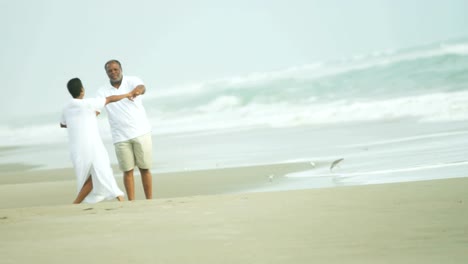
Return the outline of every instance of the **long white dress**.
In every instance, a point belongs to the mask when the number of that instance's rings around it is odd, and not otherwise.
[[[105,98],[91,98],[89,99],[71,99],[63,108],[61,123],[67,126],[69,141],[70,157],[73,164],[77,181],[77,193],[81,190],[86,180],[91,175],[93,184],[93,188],[90,194],[85,198],[83,202],[88,203],[96,203],[103,200],[114,199],[118,196],[124,195],[118,186],[114,177],[108,154],[100,136],[97,124],[96,111],[104,107],[105,103]]]

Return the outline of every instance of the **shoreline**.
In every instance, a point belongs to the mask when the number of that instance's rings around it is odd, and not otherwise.
[[[204,169],[184,170],[165,172],[152,171],[153,177],[153,192],[156,199],[213,195],[253,193],[334,188],[353,186],[359,186],[426,181],[442,179],[448,179],[465,178],[459,177],[419,178],[415,180],[405,180],[371,183],[346,183],[333,176],[304,177],[290,177],[294,174],[308,173],[316,169],[322,170],[329,166],[329,162],[323,161],[316,162],[312,165],[305,161],[289,161],[281,163],[249,165],[234,167],[227,167]],[[29,165],[16,164],[5,166],[0,165],[0,201],[0,208],[30,207],[54,205],[65,205],[71,203],[76,194],[76,182],[73,168],[47,169],[31,169]],[[135,170],[135,192],[137,201],[145,198],[138,170]],[[117,165],[113,165],[114,176],[118,185],[123,192],[125,190],[121,173]],[[9,172],[4,172],[7,168],[11,168]]]
[[[238,167],[208,169],[202,170],[189,170],[170,172],[153,173],[153,192],[156,198],[186,197],[191,196],[249,192],[253,189],[265,187],[280,187],[287,179],[283,178],[284,174],[310,169],[311,165],[307,162],[288,162],[290,163],[267,164]],[[62,205],[70,203],[76,194],[76,182],[73,169],[71,168],[40,170],[27,170],[25,166],[23,171],[12,171],[0,174],[0,201],[0,208],[31,207],[49,205]],[[135,172],[135,185],[136,199],[143,199],[143,191],[139,172]],[[114,174],[121,190],[125,189],[118,169],[114,167]],[[273,174],[277,176],[273,182],[269,177]]]

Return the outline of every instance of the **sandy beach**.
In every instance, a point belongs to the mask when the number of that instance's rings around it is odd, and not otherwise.
[[[1,236],[0,249],[1,263],[200,263],[465,263],[468,259],[468,191],[468,178],[449,179],[400,183],[272,192],[241,192],[244,190],[270,184],[281,184],[281,177],[269,182],[268,177],[273,170],[277,175],[307,169],[305,162],[196,171],[190,171],[156,174],[154,183],[156,199],[149,201],[142,200],[142,190],[137,188],[138,200],[133,202],[108,201],[97,204],[70,205],[75,190],[74,179],[70,169],[28,171],[17,168],[4,168],[0,186],[0,232]]]

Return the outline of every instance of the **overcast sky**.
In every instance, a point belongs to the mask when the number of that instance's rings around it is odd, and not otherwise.
[[[125,74],[140,76],[146,83],[151,92],[183,84],[259,72],[278,70],[326,60],[383,50],[395,49],[468,36],[468,1],[460,0],[271,0],[205,0],[179,1],[140,0],[86,1],[47,0],[42,1],[10,0],[0,0],[0,69],[2,80],[0,107],[2,117],[56,111],[60,111],[64,99],[69,97],[64,84],[72,77],[81,77],[88,91],[92,93],[107,80],[103,66],[108,59],[115,58],[122,62]]]

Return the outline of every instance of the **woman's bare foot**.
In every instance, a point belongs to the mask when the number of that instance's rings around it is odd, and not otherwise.
[[[125,201],[124,200],[124,197],[122,196],[117,196],[116,199],[121,202]]]

